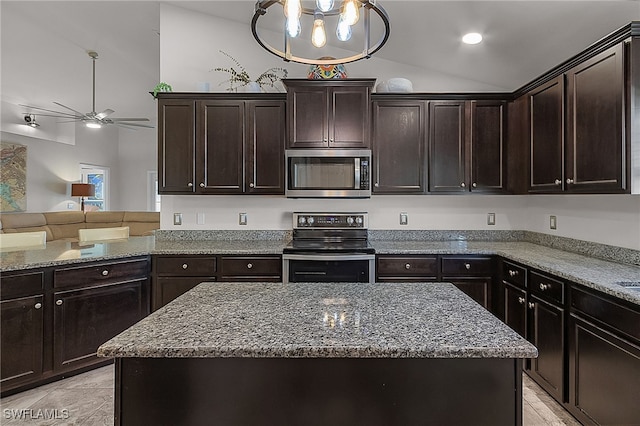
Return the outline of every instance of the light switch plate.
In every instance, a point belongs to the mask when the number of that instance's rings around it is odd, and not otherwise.
[[[247,213],[239,213],[239,225],[247,225],[248,218],[247,217]]]
[[[182,225],[182,214],[180,213],[174,213],[174,219],[173,221],[174,225]]]
[[[557,229],[557,219],[555,215],[552,215],[551,214],[549,223],[550,229],[554,230]]]
[[[487,225],[495,225],[496,223],[495,213],[488,213],[487,220]]]
[[[199,225],[204,225],[205,223],[205,213],[197,213],[196,218],[196,223]]]
[[[408,225],[408,213],[404,212],[401,212],[399,221],[400,225]]]

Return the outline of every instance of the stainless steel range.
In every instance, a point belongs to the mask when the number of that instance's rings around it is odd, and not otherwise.
[[[375,282],[375,251],[368,241],[368,214],[363,212],[325,213],[293,212],[293,241],[283,249],[283,282]]]

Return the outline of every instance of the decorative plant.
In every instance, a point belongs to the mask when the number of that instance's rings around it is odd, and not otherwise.
[[[217,67],[211,70],[212,71],[226,72],[231,76],[226,80],[219,84],[229,83],[229,87],[226,91],[236,91],[238,86],[239,87],[246,85],[252,81],[258,84],[261,88],[264,86],[275,87],[274,84],[282,79],[287,77],[288,73],[286,69],[278,67],[273,67],[268,69],[261,74],[253,81],[244,67],[233,57],[229,54],[221,50],[219,51],[221,53],[231,59],[236,66],[236,68],[232,67],[227,68]]]
[[[172,92],[172,87],[168,84],[164,82],[160,82],[154,87],[153,92],[153,97],[156,98],[159,91],[160,92]]]

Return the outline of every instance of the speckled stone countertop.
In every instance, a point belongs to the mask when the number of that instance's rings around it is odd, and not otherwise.
[[[537,356],[536,348],[470,298],[449,283],[385,283],[369,284],[337,283],[202,283],[101,346],[97,355],[105,357],[347,357],[370,358],[528,358]]]
[[[626,300],[633,303],[640,304],[640,292],[617,284],[617,282],[640,282],[640,267],[612,262],[526,242],[484,242],[462,241],[371,241],[377,254],[475,254],[496,255],[554,275]]]

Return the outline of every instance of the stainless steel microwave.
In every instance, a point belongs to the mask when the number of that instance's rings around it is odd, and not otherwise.
[[[371,194],[370,180],[371,150],[365,149],[290,149],[285,151],[286,162],[285,171],[285,196],[293,198],[309,198],[332,197],[355,198],[369,198]]]

